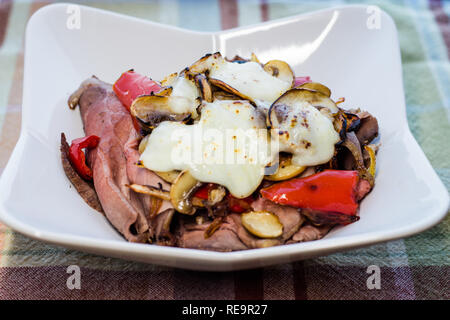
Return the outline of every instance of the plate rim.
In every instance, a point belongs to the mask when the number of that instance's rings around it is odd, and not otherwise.
[[[444,219],[448,212],[450,198],[447,190],[419,145],[412,134],[407,120],[403,76],[401,71],[400,78],[402,86],[402,107],[403,119],[407,125],[399,129],[398,134],[405,134],[405,143],[413,143],[416,150],[434,174],[434,178],[437,183],[435,193],[439,192],[443,196],[435,213],[430,218],[429,214],[414,224],[410,224],[385,231],[380,240],[380,231],[376,231],[348,236],[336,239],[322,239],[314,243],[314,247],[309,246],[303,249],[303,243],[283,245],[283,250],[277,247],[254,249],[232,252],[218,252],[187,248],[152,246],[124,241],[98,239],[94,241],[90,238],[49,231],[42,232],[9,214],[4,202],[0,200],[0,220],[9,227],[33,239],[78,250],[94,252],[101,255],[98,251],[119,252],[125,251],[145,257],[154,255],[170,259],[177,258],[200,262],[210,265],[205,269],[200,266],[197,270],[231,270],[244,269],[244,267],[232,265],[236,263],[243,264],[258,260],[273,259],[289,256],[301,255],[314,256],[337,252],[366,246],[408,237],[424,231],[434,226]],[[264,22],[221,31],[208,32],[191,30],[147,20],[101,9],[75,4],[85,9],[130,20],[184,33],[218,36],[232,32],[284,22],[296,21],[301,17],[303,18],[336,10],[359,9],[369,7],[365,5],[342,5]],[[0,186],[5,184],[7,179],[11,179],[14,171],[11,167],[11,163],[20,158],[24,149],[27,135],[32,135],[25,122],[25,118],[22,113],[22,125],[19,138],[0,178]],[[30,18],[27,24],[25,39],[26,47],[29,30],[36,18],[58,7],[72,5],[69,3],[48,4],[36,11]],[[382,14],[389,18],[393,24],[398,50],[400,71],[402,68],[397,28],[394,21],[390,15],[381,10]],[[27,52],[25,52],[24,81],[27,77]],[[24,98],[27,88],[24,82],[23,94]],[[146,263],[155,263],[151,260]],[[126,258],[132,260],[137,260],[132,258]]]

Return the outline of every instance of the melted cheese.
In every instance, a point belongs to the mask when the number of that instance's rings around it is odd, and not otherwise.
[[[176,113],[191,113],[196,116],[196,108],[198,104],[196,100],[200,95],[199,91],[194,82],[183,77],[178,77],[172,84],[173,90],[170,96],[170,108]]]
[[[297,165],[302,166],[309,166],[322,164],[330,160],[334,153],[334,146],[340,139],[338,134],[335,130],[332,122],[328,116],[322,113],[310,104],[306,102],[298,102],[291,106],[292,110],[284,121],[278,124],[276,130],[279,137],[280,151],[285,151],[293,154],[292,162]]]
[[[209,71],[209,77],[219,80],[229,85],[238,91],[249,97],[261,107],[266,109],[278,98],[285,92],[290,89],[292,84],[281,80],[271,75],[265,71],[260,64],[255,62],[237,63],[229,62],[223,59],[212,65]]]
[[[258,187],[264,177],[264,167],[271,161],[272,157],[269,153],[269,146],[264,118],[255,109],[248,101],[217,101],[210,103],[204,103],[200,119],[195,125],[186,125],[174,122],[164,122],[154,129],[150,136],[145,150],[142,154],[140,159],[146,168],[156,171],[187,170],[198,180],[204,182],[216,183],[225,186],[235,197],[242,198],[248,196]]]

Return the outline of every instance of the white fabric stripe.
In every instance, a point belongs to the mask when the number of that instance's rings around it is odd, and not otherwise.
[[[397,287],[396,291],[398,299],[408,299],[414,300],[415,298],[414,283],[412,274],[411,269],[409,266],[408,256],[406,252],[406,248],[403,240],[398,240],[386,243],[387,250],[389,254],[389,258],[391,266],[395,275],[394,283]],[[381,287],[383,290],[383,274],[381,274]]]
[[[8,102],[10,90],[12,85],[16,64],[17,58],[22,48],[23,42],[23,37],[27,20],[28,20],[30,3],[29,1],[14,2],[13,1],[7,28],[7,32],[2,46],[0,49],[0,83],[3,83],[0,87],[0,131],[1,131]]]
[[[242,1],[238,1],[238,22],[239,26],[243,26],[260,23],[262,19],[261,4],[261,0],[248,0]]]
[[[423,46],[427,59],[427,63],[436,81],[437,89],[438,89],[446,111],[448,119],[450,120],[450,92],[448,92],[448,87],[450,87],[450,69],[448,65],[438,64],[434,62],[437,60],[444,61],[448,61],[447,50],[446,46],[442,37],[438,26],[434,18],[433,14],[428,8],[428,0],[405,0],[405,10],[410,10],[410,14],[412,17],[416,16],[417,18],[412,20],[416,23],[417,30],[421,35],[421,40],[424,41]],[[417,16],[416,12],[422,13]],[[422,14],[423,12],[427,12],[427,14]]]

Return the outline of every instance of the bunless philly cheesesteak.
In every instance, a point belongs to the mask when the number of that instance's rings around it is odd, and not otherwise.
[[[62,161],[65,172],[80,194],[91,207],[103,212],[112,225],[130,242],[147,242],[181,247],[220,251],[230,251],[265,247],[290,243],[308,241],[320,239],[331,229],[332,225],[315,226],[307,222],[300,209],[279,205],[258,196],[251,205],[253,210],[268,210],[277,215],[283,226],[283,234],[275,239],[263,239],[253,236],[243,227],[240,215],[235,213],[225,214],[217,230],[207,237],[204,233],[212,223],[208,218],[201,222],[196,221],[194,217],[176,214],[171,203],[148,195],[136,193],[129,188],[130,184],[147,185],[169,191],[171,186],[150,170],[136,166],[139,159],[138,145],[141,137],[135,128],[132,117],[116,96],[111,85],[93,77],[84,81],[79,88],[69,99],[69,107],[79,106],[86,136],[95,135],[100,137],[99,145],[88,152],[87,161],[93,172],[93,185],[77,177],[67,158],[68,146],[62,133]],[[365,121],[355,133],[359,141],[371,141],[378,133],[378,124],[370,114],[364,114],[360,117]],[[362,180],[356,191],[358,198],[362,198],[371,190],[367,181]]]

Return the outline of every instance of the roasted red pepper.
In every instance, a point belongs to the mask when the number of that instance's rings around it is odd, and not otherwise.
[[[230,194],[228,194],[227,197],[229,210],[236,213],[242,213],[249,210],[252,207],[250,206],[254,199],[250,196],[242,199],[236,198]]]
[[[93,176],[92,171],[86,163],[86,158],[83,149],[90,149],[95,148],[99,144],[100,138],[94,135],[93,135],[73,140],[69,149],[69,159],[74,168],[81,177],[86,180],[92,180]]]
[[[204,200],[208,200],[209,192],[212,189],[217,185],[210,183],[204,185],[197,190],[194,195],[196,197]]]
[[[145,76],[135,72],[132,70],[123,73],[117,81],[113,84],[113,89],[120,101],[128,108],[129,110],[131,106],[134,99],[141,95],[148,95],[155,91],[158,91],[161,87],[158,83]]]
[[[277,203],[296,207],[329,212],[335,212],[350,215],[356,215],[358,206],[356,198],[356,190],[359,179],[357,171],[335,170],[327,170],[308,177],[294,179],[275,184],[260,191],[263,197]]]
[[[226,197],[228,209],[233,212],[238,213],[242,213],[250,209],[250,204],[253,202],[253,198],[251,196],[246,198],[240,199],[235,197],[228,193]],[[194,195],[196,197],[204,200],[208,200],[209,191],[213,189],[218,185],[212,183],[208,183],[199,188]]]

